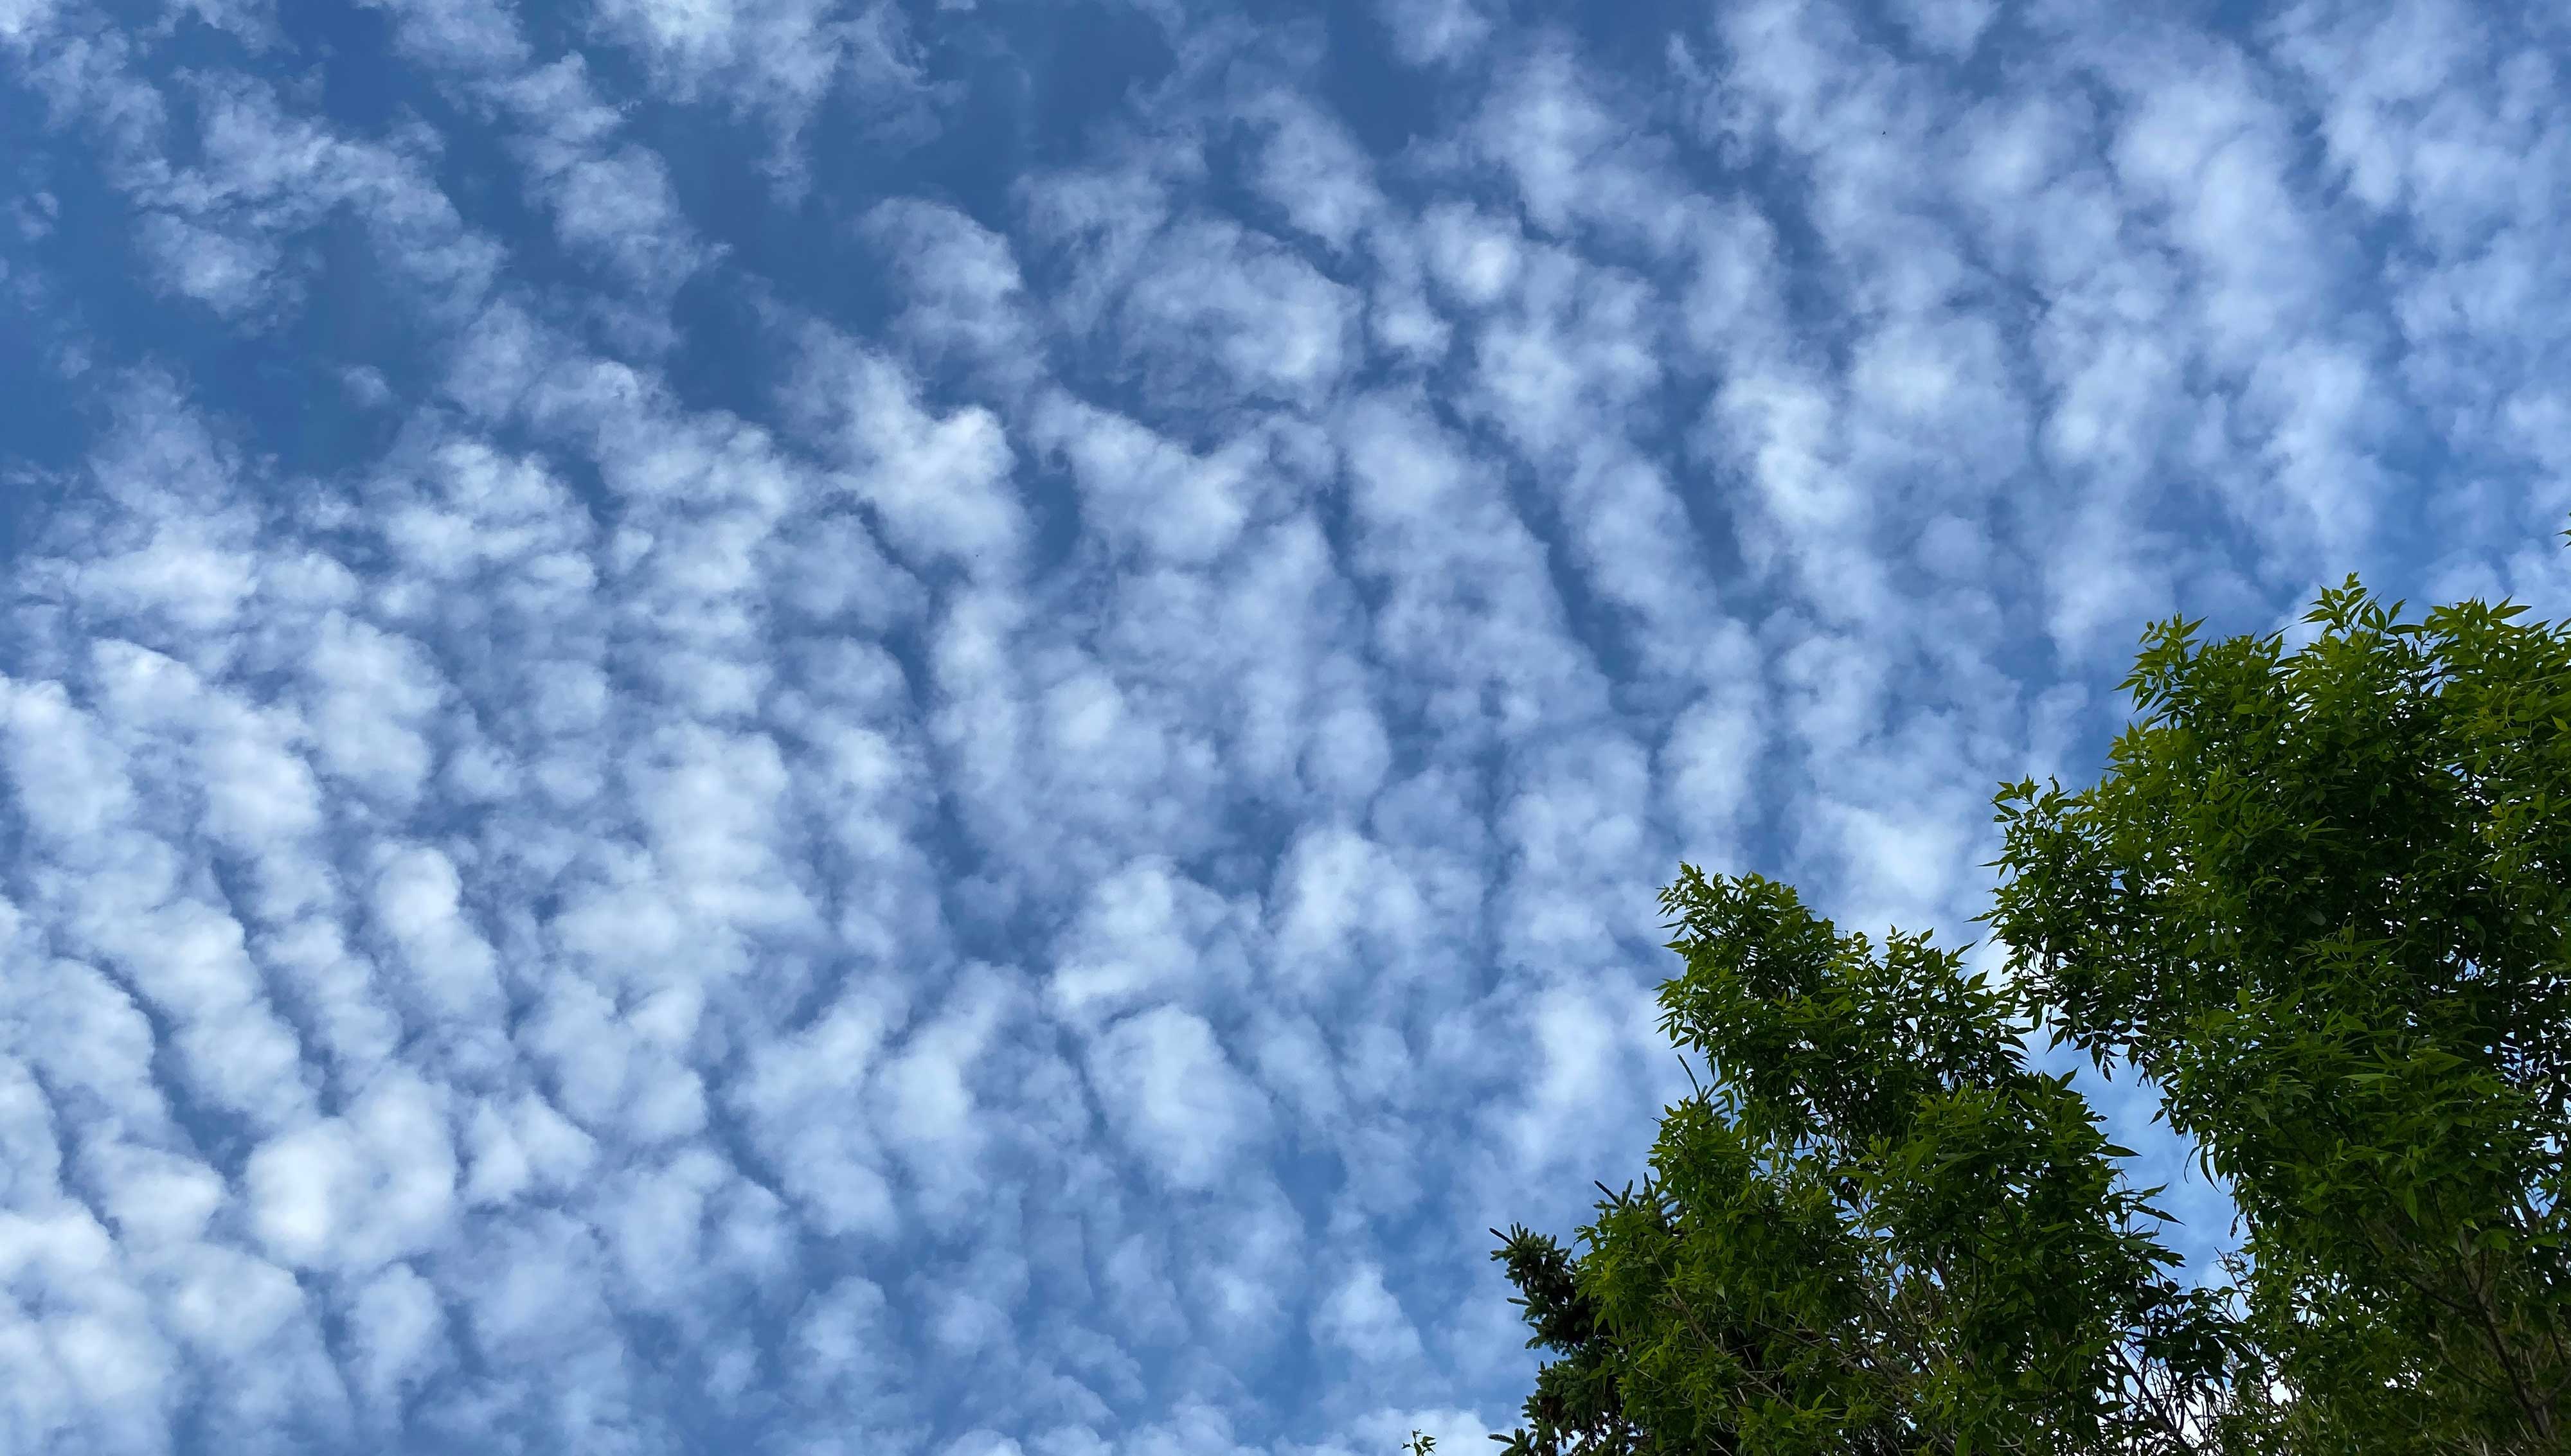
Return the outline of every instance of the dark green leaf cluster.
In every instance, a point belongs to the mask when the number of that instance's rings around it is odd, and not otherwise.
[[[2001,794],[2006,879],[1989,918],[2061,1039],[2141,1070],[2163,1093],[2165,1116],[2231,1185],[2247,1233],[2241,1264],[2251,1332],[2317,1443],[2342,1449],[2559,1450],[2571,1304],[2559,1201],[2571,1068],[2571,631],[2521,621],[2523,608],[2467,602],[2407,622],[2350,580],[2312,611],[2318,640],[2292,654],[2276,636],[2200,644],[2191,621],[2156,625],[2127,684],[2144,716],[2116,742],[2108,774],[2080,794],[2020,782]]]
[[[2029,1070],[2011,1003],[1921,936],[1893,934],[1880,949],[1808,913],[1791,888],[1757,877],[1711,878],[1688,866],[1664,898],[1687,970],[1663,989],[1664,1031],[1709,1062],[1718,1088],[1668,1110],[1645,1188],[1608,1195],[1578,1266],[1549,1240],[1515,1229],[1501,1251],[1539,1341],[1562,1354],[1544,1369],[1510,1452],[1891,1453],[1925,1451],[2179,1450],[2218,1401],[2223,1327],[2207,1295],[2182,1288],[2167,1270],[2178,1260],[2151,1236],[2150,1192],[2122,1185],[2095,1116],[2068,1081]]]
[[[2405,621],[2350,582],[2315,607],[2316,641],[2292,653],[2277,636],[2202,643],[2185,620],[2154,626],[2128,685],[2141,711],[2095,788],[2005,786],[2003,877],[1989,921],[2009,955],[2009,982],[1992,985],[1920,934],[1842,935],[1781,883],[1683,870],[1662,898],[1685,970],[1661,989],[1664,1032],[1708,1063],[1713,1088],[1667,1110],[1644,1186],[1605,1194],[1579,1256],[1519,1226],[1498,1250],[1546,1361],[1507,1456],[1606,1453],[2560,1452],[2571,1304],[2560,1197],[2571,1076],[2571,633],[2473,602]],[[2223,1288],[2183,1284],[2155,1210],[2071,1082],[2028,1066],[2029,1038],[2046,1034],[2144,1076],[2237,1202],[2246,1235]]]

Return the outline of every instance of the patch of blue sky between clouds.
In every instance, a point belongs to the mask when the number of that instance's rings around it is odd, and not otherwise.
[[[2096,771],[2142,621],[2182,608],[2222,631],[2269,630],[2348,568],[2398,596],[2571,599],[2553,532],[2571,503],[2570,33],[2544,8],[2415,3],[2175,8],[2143,22],[2060,0],[1553,8],[1447,0],[1234,10],[1162,0],[1091,4],[418,0],[319,14],[245,0],[0,0],[0,540],[9,580],[0,683],[0,1451],[104,1453],[458,1451],[1358,1456],[1423,1428],[1466,1449],[1509,1420],[1534,1368],[1483,1229],[1517,1219],[1565,1231],[1641,1159],[1683,1072],[1656,1031],[1654,891],[1681,858],[1786,876],[1850,925],[1971,929],[2000,777]],[[2124,1081],[2100,1093],[2155,1177],[2181,1168]],[[2225,1205],[2201,1184],[2175,1191],[2193,1253],[2220,1246]]]

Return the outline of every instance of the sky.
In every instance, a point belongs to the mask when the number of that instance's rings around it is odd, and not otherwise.
[[[1222,6],[1179,0],[610,0],[510,9],[489,1],[0,0],[0,1454],[463,1453],[1023,1456],[1386,1456],[1414,1428],[1461,1456],[1513,1424],[1536,1367],[1485,1230],[1519,1221],[1568,1236],[1607,1184],[1632,1181],[1687,1073],[1658,1029],[1659,889],[1682,862],[1786,878],[1846,927],[1974,938],[2001,779],[2097,775],[2144,623],[2180,611],[2219,633],[2278,631],[2347,571],[2414,603],[2507,594],[2558,617],[2571,581],[2571,10],[2419,0],[2146,6],[2007,0],[1539,6],[1480,0]],[[2124,1081],[2097,1092],[2147,1182],[2183,1168]],[[2224,1201],[2200,1180],[2170,1195],[2192,1256],[2224,1243]]]

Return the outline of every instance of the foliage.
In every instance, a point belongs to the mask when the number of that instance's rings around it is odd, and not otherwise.
[[[1546,1360],[1507,1456],[1592,1453],[2559,1452],[2571,1313],[2560,1191],[2571,1078],[2571,633],[2472,601],[2408,622],[2349,582],[2314,607],[2315,641],[2290,653],[2281,635],[2202,643],[2183,619],[2154,625],[2127,686],[2140,712],[2093,788],[2007,784],[1996,799],[2005,840],[1991,925],[2008,953],[2008,980],[1994,986],[1919,934],[1843,935],[1777,882],[1683,870],[1662,898],[1684,971],[1662,987],[1663,1031],[1708,1061],[1713,1087],[1667,1110],[1643,1186],[1604,1194],[1579,1255],[1515,1225],[1497,1250]],[[2070,1080],[2031,1069],[2025,1047],[2038,1034],[2141,1074],[2235,1199],[2246,1235],[2218,1288],[2183,1284],[2153,1209]]]
[[[2001,794],[2006,879],[1989,921],[2015,951],[2026,995],[2092,1057],[2130,1062],[2163,1091],[2165,1117],[2230,1185],[2243,1216],[2248,1325],[2320,1446],[2463,1451],[2559,1449],[2563,1385],[2571,1379],[2560,1190],[2571,1077],[2571,632],[2519,621],[2523,608],[2467,602],[2406,622],[2348,581],[2309,615],[2321,636],[2293,655],[2274,637],[2199,645],[2190,621],[2156,625],[2127,685],[2146,718],[2117,741],[2105,779],[2078,795],[2022,781]]]
[[[1790,888],[1759,877],[1709,878],[1690,866],[1664,895],[1687,971],[1663,988],[1664,1031],[1709,1060],[1718,1087],[1668,1110],[1645,1187],[1608,1196],[1578,1268],[1549,1240],[1514,1229],[1503,1251],[1540,1339],[1566,1354],[1543,1371],[1510,1456],[1566,1450],[1789,1453],[2183,1448],[2182,1431],[2218,1397],[2206,1377],[2222,1363],[2219,1311],[2168,1274],[2177,1259],[2148,1233],[2150,1193],[2119,1185],[2098,1120],[2067,1080],[2031,1071],[2007,1000],[1921,936],[1892,934],[1881,949],[1810,914]]]

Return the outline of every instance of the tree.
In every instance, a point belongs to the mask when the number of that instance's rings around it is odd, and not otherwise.
[[[2274,637],[2198,645],[2193,622],[2156,626],[2127,686],[2148,718],[2119,740],[2102,783],[2075,796],[2021,782],[2001,794],[2007,880],[1989,920],[2015,951],[2025,995],[2091,1056],[2130,1063],[2163,1091],[2165,1117],[2230,1185],[2245,1227],[2246,1329],[2289,1389],[2304,1442],[2316,1449],[2561,1450],[2571,1317],[2559,1197],[2571,1083],[2571,630],[2520,621],[2522,607],[2465,602],[2406,622],[2350,581],[2309,614],[2320,638],[2293,655]]]
[[[1644,1188],[1608,1195],[1577,1263],[1549,1239],[1514,1228],[1502,1250],[1538,1338],[1564,1354],[1545,1369],[1510,1452],[1806,1452],[2180,1450],[2218,1402],[2225,1327],[2212,1295],[2183,1288],[2169,1271],[2179,1260],[2151,1235],[2150,1193],[2119,1183],[2098,1119],[2066,1077],[2032,1072],[2008,1000],[1922,936],[1893,933],[1880,949],[1810,914],[1791,888],[1756,876],[1710,878],[1689,866],[1663,895],[1686,971],[1662,989],[1663,1030],[1707,1059],[1717,1086],[1668,1110]]]
[[[1605,1190],[1579,1255],[1521,1226],[1493,1236],[1545,1362],[1507,1456],[1595,1453],[2561,1452],[2571,1310],[2560,1201],[2571,1067],[2571,631],[2471,601],[2408,622],[2349,580],[2308,615],[2316,640],[2290,653],[2281,635],[2203,643],[2184,619],[2153,625],[2127,687],[2139,712],[2094,787],[2003,785],[2001,882],[1987,920],[2007,954],[1996,985],[1920,934],[1842,935],[1783,884],[1685,867],[1661,898],[1684,970],[1661,988],[1664,1033],[1708,1062],[1712,1086],[1666,1111],[1642,1189]],[[2031,1069],[2026,1049],[2039,1034],[2141,1076],[2234,1199],[2245,1237],[2211,1288],[2182,1283],[2155,1211],[2071,1079]]]

